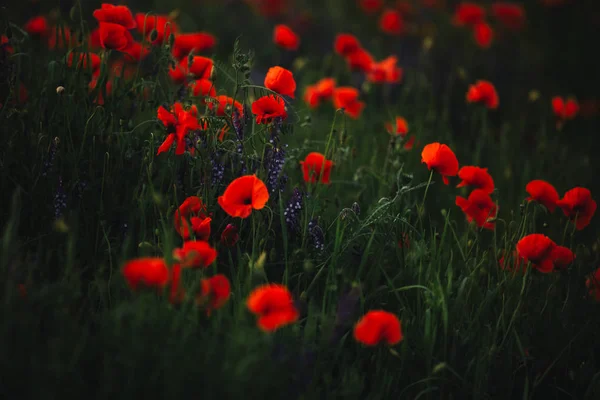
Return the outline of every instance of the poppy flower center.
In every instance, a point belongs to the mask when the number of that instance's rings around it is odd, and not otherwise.
[[[245,205],[251,205],[252,203],[252,199],[250,198],[245,198],[242,203]]]

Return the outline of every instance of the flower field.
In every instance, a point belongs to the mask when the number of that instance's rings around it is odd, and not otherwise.
[[[593,1],[310,0],[37,1],[27,0],[5,4],[0,21],[0,191],[1,398],[77,398],[458,399],[600,399],[600,240],[596,201],[599,197],[600,65],[593,55],[599,39],[600,6]]]

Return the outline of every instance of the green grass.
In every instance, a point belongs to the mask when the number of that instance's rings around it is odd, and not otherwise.
[[[596,195],[598,118],[578,117],[557,131],[549,103],[552,95],[574,93],[582,99],[597,95],[590,87],[597,77],[559,72],[574,70],[570,63],[557,65],[563,55],[554,46],[586,40],[590,22],[567,29],[569,38],[557,44],[546,30],[558,16],[536,4],[527,4],[529,24],[523,33],[498,39],[490,50],[477,49],[467,33],[450,25],[449,10],[433,12],[434,46],[426,51],[418,34],[394,40],[377,32],[376,19],[360,15],[355,6],[335,1],[297,1],[296,8],[310,11],[316,28],[306,30],[298,57],[306,61],[302,66],[271,43],[272,20],[254,14],[244,4],[198,6],[181,0],[168,3],[180,10],[178,22],[184,31],[208,30],[220,38],[214,53],[218,94],[226,94],[249,106],[252,100],[268,93],[256,77],[278,63],[293,70],[298,87],[279,137],[287,152],[284,172],[289,178],[283,192],[272,195],[266,207],[244,220],[230,218],[216,201],[244,165],[266,182],[268,171],[260,162],[269,146],[269,127],[255,124],[251,115],[246,120],[243,154],[239,157],[231,118],[216,117],[199,104],[210,125],[196,155],[155,154],[166,133],[155,115],[159,104],[171,105],[179,96],[167,73],[171,56],[167,48],[157,47],[130,80],[117,78],[103,106],[96,106],[88,89],[90,71],[67,68],[64,50],[52,51],[22,30],[22,5],[9,5],[2,29],[9,30],[15,52],[0,63],[0,116],[1,252],[0,395],[7,398],[56,398],[72,395],[99,398],[193,398],[504,399],[596,399],[600,394],[599,306],[589,296],[584,279],[599,266],[597,217],[583,231],[575,231],[559,209],[550,215],[539,205],[525,202],[525,185],[534,178],[553,182],[561,195],[574,186],[586,186]],[[164,295],[145,291],[131,293],[120,271],[124,262],[141,256],[167,257],[182,243],[173,226],[173,214],[183,199],[200,195],[213,217],[210,242],[218,251],[217,261],[205,271],[184,271],[184,286],[192,294],[202,278],[225,273],[232,283],[231,299],[208,317],[189,300],[174,307]],[[335,76],[339,84],[356,85],[357,76],[349,73],[342,59],[332,52],[333,34],[344,31],[356,33],[377,59],[402,51],[407,64],[402,84],[391,87],[370,86],[360,96],[368,104],[359,120],[349,119],[329,103],[313,111],[301,100],[305,86],[325,76]],[[456,177],[448,187],[420,161],[423,145],[436,141],[450,145],[462,165],[488,166],[497,188],[492,197],[500,207],[495,232],[469,226],[454,200],[469,193],[456,187]],[[497,263],[504,250],[512,251],[520,237],[541,232],[576,252],[576,261],[565,271],[542,274],[530,268],[524,276],[502,270]],[[253,288],[265,282],[283,282],[292,290],[301,314],[299,321],[272,333],[261,332],[244,302]],[[388,309],[400,318],[405,339],[396,346],[363,347],[352,338],[352,326],[371,309]],[[331,185],[305,185],[298,162],[315,150],[334,160]],[[465,102],[466,88],[477,79],[492,79],[500,95],[500,109],[491,112]],[[391,142],[383,123],[404,115],[419,144],[410,152]],[[95,23],[90,13],[96,6],[75,2],[74,11],[60,13],[59,23],[88,30]],[[297,234],[287,228],[283,212],[296,186],[306,193]],[[219,243],[220,234],[229,222],[239,227],[240,241],[230,249]],[[314,217],[324,232],[324,250],[315,249],[307,226]],[[218,154],[225,169],[223,181],[213,185],[211,156]],[[133,11],[172,11],[164,4],[130,4]],[[582,62],[581,71],[589,71],[583,44],[580,53],[569,46],[572,63]],[[57,218],[54,209],[61,179],[67,205]],[[22,105],[15,101],[19,81],[28,89],[28,100]],[[562,11],[571,16],[585,16],[585,6],[574,5]],[[232,126],[223,143],[216,140],[223,122]],[[532,89],[542,94],[536,102],[527,97]],[[25,298],[18,294],[19,283],[28,288]],[[108,76],[103,62],[100,81]],[[407,236],[409,246],[397,246]]]

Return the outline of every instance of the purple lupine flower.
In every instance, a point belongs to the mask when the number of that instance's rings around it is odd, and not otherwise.
[[[51,170],[54,164],[55,158],[58,151],[58,149],[60,142],[60,138],[56,137],[52,140],[48,153],[48,157],[44,163],[42,174],[45,177]]]
[[[271,194],[278,190],[279,186],[279,177],[283,169],[285,162],[286,151],[282,148],[273,148],[270,152],[270,160],[268,168],[268,175],[266,184]]]
[[[300,215],[303,208],[303,199],[304,195],[302,191],[298,188],[294,188],[292,196],[289,201],[284,211],[284,216],[288,231],[297,234],[300,232]]]
[[[212,173],[212,185],[215,186],[219,185],[222,181],[224,177],[225,168],[224,164],[219,161],[221,154],[218,150],[211,155]]]
[[[64,189],[62,177],[60,175],[57,190],[54,197],[54,214],[56,219],[61,218],[67,206],[67,195]]]
[[[319,251],[323,251],[325,246],[325,240],[324,233],[322,229],[318,224],[318,218],[312,218],[308,225],[308,232],[313,245],[315,249]]]

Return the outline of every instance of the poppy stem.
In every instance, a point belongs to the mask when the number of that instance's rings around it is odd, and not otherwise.
[[[423,198],[421,205],[419,209],[419,218],[421,221],[421,217],[424,212],[424,205],[428,191],[429,187],[431,183],[434,171],[433,168],[430,172],[429,178],[427,183]]]

